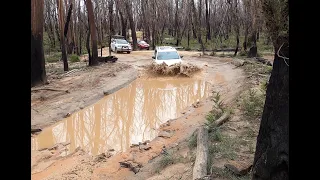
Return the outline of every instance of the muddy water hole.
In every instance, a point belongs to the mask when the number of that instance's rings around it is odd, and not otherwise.
[[[205,122],[206,113],[210,111],[213,102],[209,101],[212,91],[221,92],[224,102],[229,103],[237,97],[244,85],[245,74],[240,68],[235,69],[228,58],[206,57],[200,57],[199,53],[181,52],[186,62],[197,66],[202,70],[189,77],[163,77],[147,76],[145,64],[149,63],[152,52],[144,51],[128,55],[124,54],[118,54],[119,59],[117,63],[131,66],[139,72],[138,78],[117,91],[101,98],[91,105],[69,114],[64,118],[43,128],[41,132],[31,137],[32,159],[32,179],[134,179],[134,173],[127,168],[122,168],[118,162],[131,160],[144,166],[162,153],[163,147],[170,147],[175,146],[190,136],[194,130]],[[115,81],[122,76],[115,73]],[[137,179],[147,179],[146,175]],[[103,161],[97,160],[102,156]],[[141,150],[141,144],[145,145]]]

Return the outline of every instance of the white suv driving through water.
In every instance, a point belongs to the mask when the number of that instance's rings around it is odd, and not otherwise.
[[[116,52],[114,53],[123,52],[127,52],[128,54],[132,51],[132,47],[131,47],[130,43],[129,43],[124,39],[113,39],[111,42],[111,51]]]
[[[182,62],[182,59],[180,59],[184,56],[180,56],[175,48],[174,48],[170,46],[160,46],[155,49],[154,56],[151,57],[154,59],[155,64],[160,64],[164,63],[169,66]]]

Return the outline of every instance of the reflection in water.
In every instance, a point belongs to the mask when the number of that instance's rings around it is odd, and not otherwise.
[[[137,80],[126,87],[112,94],[105,97],[93,105],[73,114],[69,117],[51,127],[45,129],[36,137],[32,139],[32,149],[34,150],[51,146],[60,142],[71,142],[69,149],[69,153],[79,146],[83,148],[90,153],[94,155],[104,152],[111,148],[117,151],[126,151],[132,143],[136,143],[155,138],[158,132],[156,130],[161,124],[170,119],[177,118],[183,109],[195,102],[209,95],[208,89],[209,87],[204,81],[188,79],[177,79],[175,80]]]

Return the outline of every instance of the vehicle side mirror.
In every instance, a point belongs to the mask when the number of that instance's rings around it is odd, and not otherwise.
[[[153,59],[155,59],[155,56],[152,56]]]
[[[180,58],[183,58],[183,56],[180,56]]]

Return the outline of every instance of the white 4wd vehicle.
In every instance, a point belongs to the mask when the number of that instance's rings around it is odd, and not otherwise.
[[[114,53],[123,52],[127,52],[128,54],[132,51],[132,47],[131,47],[130,43],[129,43],[124,39],[113,39],[111,42],[111,51],[116,52]]]
[[[155,49],[154,57],[153,55],[152,57],[154,60],[155,64],[160,64],[164,63],[168,65],[169,66],[182,62],[182,59],[180,59],[184,56],[180,56],[175,48],[174,48],[170,46],[160,46]]]

